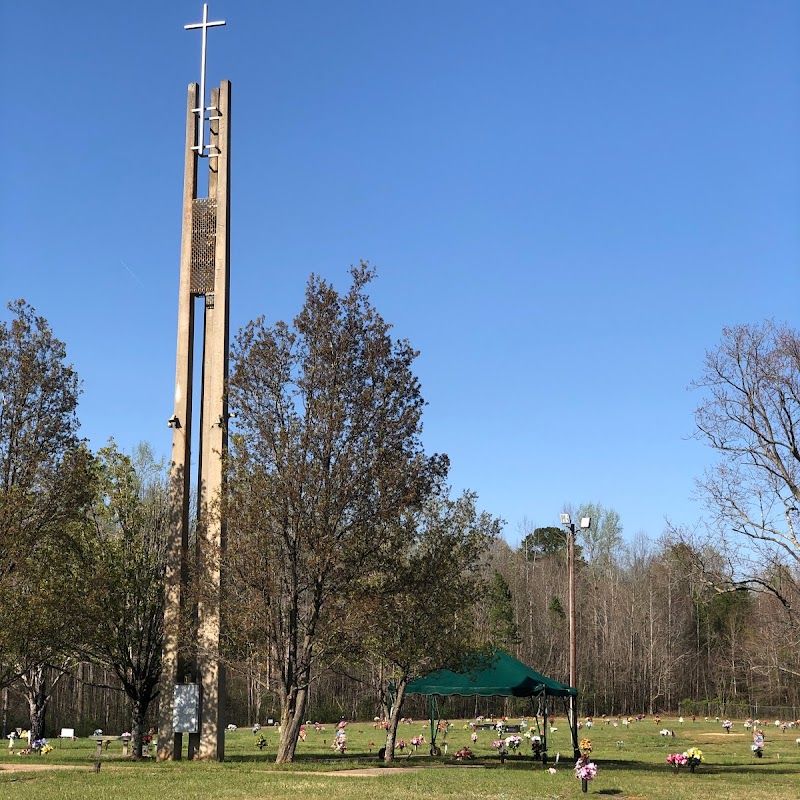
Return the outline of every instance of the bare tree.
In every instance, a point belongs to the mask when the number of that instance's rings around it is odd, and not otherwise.
[[[706,354],[704,374],[694,385],[707,395],[696,412],[697,435],[712,447],[719,459],[698,483],[722,535],[731,533],[751,544],[749,548],[739,548],[741,555],[750,555],[749,564],[738,564],[741,581],[754,588],[773,592],[795,617],[800,599],[800,588],[797,581],[800,565],[800,350],[800,334],[786,325],[769,321],[756,325],[741,325],[724,329],[720,346]],[[773,572],[783,575],[783,581],[764,580],[764,564],[773,564]],[[780,564],[792,564],[788,572],[779,570]]]
[[[307,286],[305,304],[291,327],[283,322],[267,328],[262,320],[248,324],[239,334],[233,348],[230,402],[237,415],[237,431],[231,439],[228,514],[229,521],[227,623],[243,639],[269,649],[281,706],[281,735],[276,761],[292,761],[307,702],[313,663],[334,643],[338,627],[347,623],[350,594],[365,574],[387,560],[399,543],[383,534],[404,512],[422,502],[446,464],[446,459],[425,456],[420,440],[423,399],[411,367],[417,354],[406,341],[391,341],[388,326],[370,303],[364,289],[375,273],[364,264],[351,270],[353,282],[348,294],[339,295],[330,284],[313,275]]]

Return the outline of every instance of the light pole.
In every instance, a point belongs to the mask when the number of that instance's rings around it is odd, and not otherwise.
[[[569,685],[577,690],[577,669],[575,579],[575,540],[576,526],[571,520],[570,513],[562,513],[560,517],[562,526],[567,530],[568,546],[569,604]],[[580,756],[577,735],[577,711],[576,696],[571,694],[569,703],[570,709],[570,723],[574,755],[576,759]],[[589,529],[591,525],[591,517],[581,517],[579,527],[583,530]]]

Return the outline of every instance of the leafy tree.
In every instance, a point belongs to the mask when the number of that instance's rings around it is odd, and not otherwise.
[[[292,761],[306,706],[313,665],[321,661],[347,620],[350,596],[365,575],[388,562],[402,543],[384,532],[396,529],[397,520],[424,501],[438,477],[446,472],[446,458],[425,456],[420,439],[423,403],[418,382],[411,369],[417,354],[407,341],[391,341],[389,327],[368,300],[365,289],[375,272],[364,263],[351,270],[352,286],[343,296],[324,280],[314,276],[308,281],[304,306],[291,326],[281,322],[268,328],[262,319],[249,324],[238,334],[233,349],[229,399],[238,416],[238,430],[231,439],[228,508],[229,542],[226,564],[232,592],[227,594],[226,620],[233,644],[252,643],[269,651],[281,705],[281,735],[276,761]]]
[[[523,538],[518,548],[526,560],[531,561],[543,556],[565,553],[567,546],[567,542],[564,530],[557,527],[551,526],[536,528]]]
[[[93,458],[78,440],[77,404],[80,391],[77,373],[66,361],[66,346],[55,337],[47,321],[22,299],[8,304],[11,320],[0,324],[0,526],[0,594],[14,606],[14,614],[7,614],[0,629],[0,682],[7,685],[19,677],[31,712],[31,727],[34,736],[42,736],[47,702],[54,684],[68,663],[79,628],[73,616],[63,610],[79,603],[80,573],[77,542],[93,496]]]
[[[514,607],[511,589],[503,576],[498,570],[494,570],[490,581],[487,601],[490,630],[490,640],[493,645],[501,649],[508,650],[519,642],[519,635],[517,626],[514,620]]]
[[[704,392],[704,399],[695,414],[698,437],[708,443],[718,457],[716,462],[697,483],[720,532],[725,536],[729,532],[749,544],[750,548],[736,548],[750,563],[739,563],[738,572],[747,572],[743,582],[754,588],[771,592],[795,615],[800,601],[800,589],[796,579],[784,582],[780,587],[763,577],[764,564],[780,565],[789,562],[796,567],[788,574],[796,576],[800,565],[800,363],[800,333],[784,324],[767,321],[761,324],[724,327],[721,342],[715,350],[707,352],[702,377],[692,385]]]
[[[119,680],[131,704],[133,757],[141,757],[145,719],[152,701],[157,697],[161,666],[164,608],[163,581],[171,515],[165,465],[155,461],[150,446],[141,443],[132,458],[120,452],[113,440],[99,452],[100,490],[94,508],[94,528],[92,537],[86,542],[85,561],[91,581],[85,609],[92,633],[82,647],[85,656],[109,669]]]
[[[581,506],[578,512],[577,518],[591,517],[591,527],[587,529],[577,529],[583,540],[583,553],[588,563],[602,568],[610,565],[619,554],[623,542],[622,535],[623,527],[618,513],[612,509],[607,509],[598,503],[589,503]]]
[[[387,564],[366,576],[359,595],[354,600],[357,612],[351,632],[353,639],[350,652],[366,652],[381,663],[381,698],[387,725],[385,761],[393,760],[397,730],[408,682],[441,668],[459,669],[483,643],[477,640],[474,624],[475,585],[480,576],[481,560],[489,545],[499,534],[503,522],[477,510],[475,494],[465,493],[454,500],[444,494],[432,496],[421,510],[407,516],[396,535],[405,545]]]

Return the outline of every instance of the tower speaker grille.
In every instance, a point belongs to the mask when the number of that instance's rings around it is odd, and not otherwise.
[[[196,198],[192,204],[192,234],[191,257],[191,286],[190,290],[192,295],[203,295],[214,290],[216,234],[216,200],[209,198]]]

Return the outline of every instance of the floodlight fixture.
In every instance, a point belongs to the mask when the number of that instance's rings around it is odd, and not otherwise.
[[[561,513],[560,516],[561,524],[564,525],[569,525],[571,524],[571,520],[570,515],[569,513]]]
[[[170,418],[167,423],[170,428],[180,428],[181,426],[180,421],[177,415],[173,414]]]
[[[587,529],[591,527],[591,517],[582,517],[580,521],[580,528],[583,529]]]

